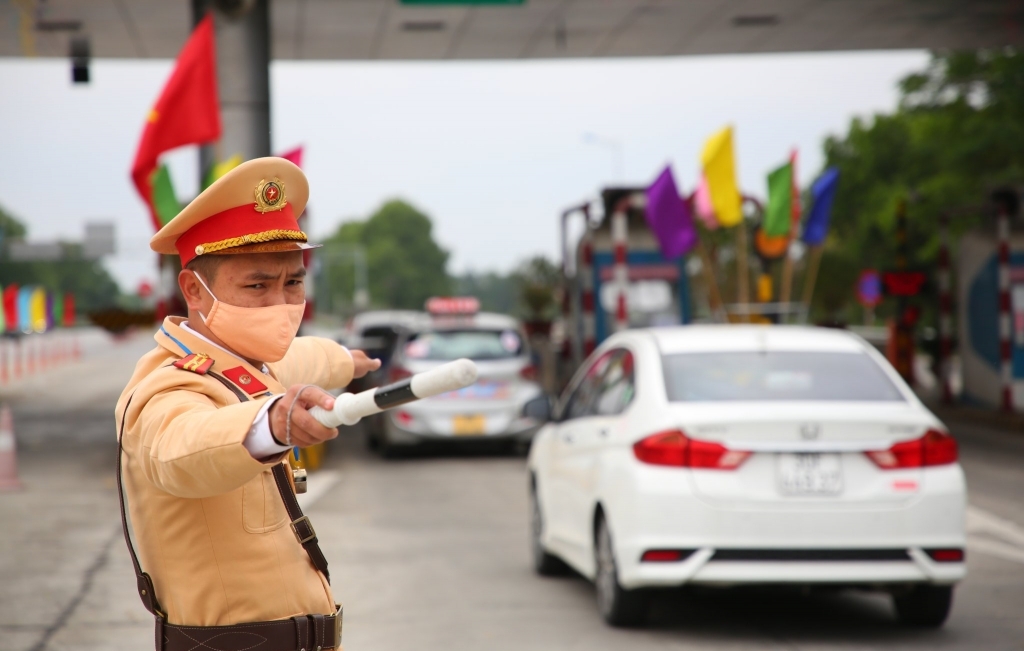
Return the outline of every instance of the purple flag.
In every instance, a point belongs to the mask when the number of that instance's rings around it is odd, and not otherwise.
[[[673,260],[689,252],[696,245],[697,233],[689,207],[680,196],[672,174],[671,167],[667,166],[646,192],[647,206],[645,214],[647,222],[657,238],[663,255],[666,259]]]

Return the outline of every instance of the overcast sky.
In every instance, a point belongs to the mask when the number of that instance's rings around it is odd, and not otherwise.
[[[765,195],[765,174],[783,161],[792,147],[800,148],[802,183],[807,184],[822,167],[821,144],[827,135],[844,133],[851,118],[894,109],[897,99],[896,81],[929,61],[924,51],[523,62],[419,63],[280,62],[271,68],[273,145],[276,153],[304,144],[314,235],[325,236],[345,220],[363,218],[389,197],[403,197],[433,217],[437,239],[452,253],[450,271],[507,270],[533,253],[557,254],[559,211],[597,193],[607,182],[649,183],[666,163],[671,163],[684,190],[690,191],[697,177],[699,152],[706,137],[724,124],[734,124],[741,185],[748,192]],[[72,86],[66,60],[0,59],[0,205],[29,225],[30,239],[80,239],[86,221],[113,220],[117,225],[119,253],[106,264],[125,289],[132,290],[142,278],[154,279],[154,258],[147,247],[152,227],[128,174],[144,118],[169,73],[171,61],[93,61],[91,85]],[[186,147],[170,156],[173,178],[183,200],[196,191],[196,150]],[[586,132],[622,144],[622,179],[617,179],[613,148],[586,141]]]

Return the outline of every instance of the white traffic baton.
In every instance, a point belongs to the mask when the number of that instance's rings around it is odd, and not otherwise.
[[[311,408],[309,412],[317,421],[327,427],[336,427],[340,425],[354,425],[367,416],[421,399],[427,398],[463,388],[472,384],[477,380],[478,372],[476,365],[471,360],[463,358],[445,364],[425,372],[416,374],[404,380],[356,394],[346,393],[336,398],[334,408],[329,411],[317,406]]]

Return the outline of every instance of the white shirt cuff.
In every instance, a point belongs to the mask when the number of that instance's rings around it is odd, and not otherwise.
[[[250,455],[257,460],[276,455],[292,449],[288,446],[278,444],[272,435],[270,425],[269,408],[284,395],[278,395],[272,397],[265,402],[257,414],[243,443]]]

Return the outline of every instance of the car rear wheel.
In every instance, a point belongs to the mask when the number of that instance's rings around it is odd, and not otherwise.
[[[937,628],[943,625],[949,614],[952,604],[953,586],[918,585],[913,587],[908,593],[893,595],[893,601],[898,618],[900,622],[911,626]]]
[[[529,495],[531,512],[531,555],[534,569],[537,574],[544,576],[562,576],[568,574],[568,568],[562,560],[548,552],[543,545],[542,541],[543,525],[543,516],[535,483],[531,482]]]
[[[618,627],[630,627],[639,625],[646,619],[649,597],[647,593],[636,590],[626,590],[619,584],[613,544],[609,528],[603,515],[599,515],[596,529],[595,554],[595,584],[599,611],[606,623]]]

